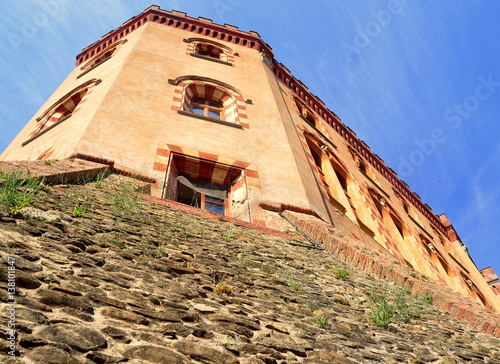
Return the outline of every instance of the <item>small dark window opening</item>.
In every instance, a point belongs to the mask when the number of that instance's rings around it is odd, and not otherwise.
[[[343,190],[344,190],[347,194],[348,190],[347,182],[344,176],[336,169],[334,169],[336,175],[341,185]]]
[[[217,59],[220,59],[220,55],[219,53],[204,51],[206,50],[199,50],[198,49],[197,54],[201,55],[206,56]]]
[[[400,221],[391,214],[391,217],[395,225],[401,236],[402,237],[404,237],[403,228],[403,227]]]
[[[314,149],[310,148],[311,153],[313,157],[315,163],[319,170],[322,172],[322,168],[321,157]]]
[[[314,118],[312,117],[311,113],[306,111],[304,116],[307,122],[311,124],[312,126],[316,126],[316,122]]]

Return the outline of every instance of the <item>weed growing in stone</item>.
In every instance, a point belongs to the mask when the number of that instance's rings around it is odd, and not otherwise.
[[[394,300],[394,311],[396,319],[405,323],[409,323],[413,319],[419,317],[419,308],[417,307],[415,297],[411,296],[411,294],[403,289],[399,289],[401,290],[396,290]]]
[[[75,217],[79,217],[83,216],[83,212],[84,212],[82,207],[78,205],[73,209],[73,216]]]
[[[139,203],[139,196],[135,192],[135,185],[131,182],[125,182],[116,188],[111,189],[113,190],[108,190],[108,195],[111,207],[115,215],[119,216],[120,218],[124,218],[127,216],[133,216],[138,211]]]
[[[22,178],[22,172],[12,172],[8,174],[4,172],[0,172],[0,210],[8,212],[9,214],[13,214],[30,204],[39,190],[43,188],[43,183],[34,178]]]
[[[316,317],[316,322],[320,328],[324,328],[328,325],[328,321],[329,321],[328,317],[323,316],[320,316]]]
[[[386,329],[394,321],[408,323],[420,316],[420,308],[417,299],[411,295],[408,289],[402,288],[392,288],[386,287],[381,294],[377,294],[373,293],[369,294],[369,298],[373,302],[372,319],[375,324]]]
[[[160,245],[156,250],[153,251],[152,256],[153,258],[158,259],[159,259],[168,255],[163,249]]]
[[[301,287],[297,284],[295,282],[291,282],[290,284],[289,282],[289,287],[293,290],[297,292],[299,292],[301,289]]]
[[[421,301],[428,304],[432,304],[433,303],[433,299],[432,295],[428,294],[426,295],[425,295],[421,297],[420,296]]]
[[[165,249],[167,242],[169,238],[168,223],[169,216],[168,215],[168,210],[164,208],[162,220],[160,224],[154,224],[154,227],[158,235],[156,242],[157,249],[152,253],[153,258],[159,259],[163,257],[168,255]]]
[[[72,213],[74,217],[82,217],[85,210],[92,211],[92,203],[91,194],[89,190],[84,187],[74,188],[74,191],[67,196],[70,198],[70,202],[74,207]]]
[[[337,268],[334,266],[332,266],[331,269],[334,275],[338,278],[343,279],[347,279],[350,273],[345,269],[341,268]]]
[[[105,178],[107,174],[106,172],[101,172],[103,173],[98,173],[95,178],[95,183],[98,188],[103,188],[103,184],[104,178]]]
[[[391,306],[387,301],[385,297],[381,296],[375,302],[375,309],[373,310],[373,314],[372,318],[374,323],[378,326],[385,328],[387,328],[392,321],[394,314],[393,308]]]
[[[234,287],[229,286],[225,281],[221,281],[214,286],[214,289],[213,289],[216,294],[221,295],[223,294],[230,295],[234,294]]]
[[[49,160],[45,160],[44,163],[46,165],[52,165],[53,163],[53,161]]]
[[[227,242],[230,242],[232,240],[233,236],[233,232],[232,228],[229,228],[226,234],[223,235],[223,239]]]

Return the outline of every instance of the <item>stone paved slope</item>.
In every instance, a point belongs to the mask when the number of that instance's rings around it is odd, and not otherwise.
[[[222,221],[205,219],[135,198],[129,181],[112,174],[102,182],[77,185],[58,185],[40,193],[34,204],[13,217],[4,214],[0,216],[1,300],[2,339],[7,337],[7,257],[14,257],[16,269],[16,357],[10,357],[7,339],[0,340],[0,363],[183,363],[252,364],[297,363],[500,363],[500,340],[479,333],[420,299],[337,260],[328,253],[292,245],[288,240]],[[386,329],[376,325],[371,318],[382,300],[400,302],[397,315]]]

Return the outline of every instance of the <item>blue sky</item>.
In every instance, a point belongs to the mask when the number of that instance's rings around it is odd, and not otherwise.
[[[228,23],[247,31],[256,30],[272,48],[278,61],[283,63],[318,96],[410,185],[437,214],[446,213],[464,242],[479,269],[490,266],[500,274],[500,251],[498,244],[500,233],[500,127],[496,123],[500,114],[500,48],[498,44],[500,3],[491,1],[465,0],[459,2],[450,0],[380,0],[351,1],[317,0],[307,2],[295,0],[186,0],[158,1],[154,3],[166,10],[180,10],[194,17],[203,16],[221,24]],[[4,149],[73,68],[76,54],[83,48],[152,4],[148,1],[88,0],[81,2],[66,0],[5,0],[0,5],[0,149]]]

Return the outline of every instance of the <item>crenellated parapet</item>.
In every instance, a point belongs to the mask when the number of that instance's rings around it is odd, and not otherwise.
[[[159,8],[159,6],[153,5],[140,14],[124,22],[122,26],[106,34],[98,41],[83,49],[76,57],[76,66],[80,65],[88,60],[103,50],[113,45],[132,32],[143,26],[148,22],[152,22],[194,33],[204,37],[216,39],[265,52],[268,56],[273,57],[271,47],[264,42],[258,33],[253,31],[245,32],[238,29],[238,27],[227,24],[221,25],[215,23],[211,20],[203,17],[195,18],[187,16],[186,13],[177,11],[166,11]]]

